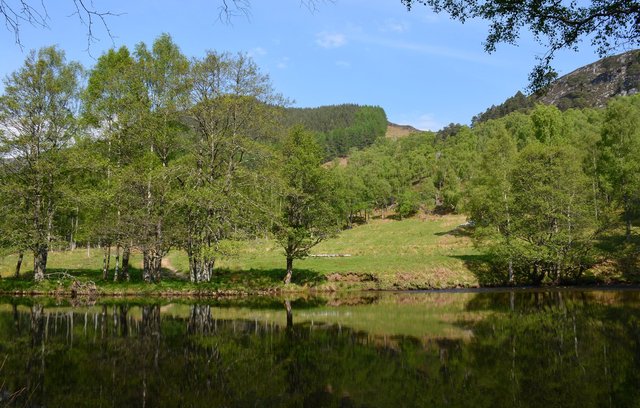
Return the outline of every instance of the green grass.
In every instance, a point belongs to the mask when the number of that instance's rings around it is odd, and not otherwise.
[[[478,286],[478,280],[467,266],[467,261],[480,255],[472,245],[470,240],[457,226],[465,221],[465,216],[448,215],[441,217],[410,218],[400,221],[379,219],[343,232],[338,236],[322,243],[312,250],[312,254],[348,254],[350,257],[312,257],[294,262],[294,290],[309,287],[326,290],[369,289],[422,289]],[[260,239],[242,243],[235,258],[218,260],[216,276],[210,284],[196,286],[184,281],[169,278],[156,285],[148,285],[142,282],[137,269],[132,272],[132,282],[126,285],[101,281],[102,251],[94,248],[88,255],[86,249],[50,253],[48,267],[49,272],[67,272],[75,276],[93,280],[105,291],[111,293],[157,292],[218,290],[229,291],[235,289],[253,291],[264,289],[282,288],[280,281],[284,275],[285,260],[282,249],[272,240]],[[186,253],[175,249],[168,254],[165,265],[168,274],[186,278],[188,267]],[[16,255],[0,257],[0,276],[11,277],[15,267]],[[30,271],[32,267],[31,255],[26,253],[22,271]],[[141,268],[140,254],[133,254],[131,263],[134,268]],[[115,265],[112,251],[111,269]]]
[[[480,255],[473,247],[469,238],[463,235],[457,226],[465,221],[465,216],[449,216],[442,217],[414,218],[399,221],[379,219],[343,232],[337,237],[325,241],[312,250],[311,254],[333,254],[352,255],[348,257],[312,257],[294,261],[294,282],[297,274],[303,273],[302,284],[312,284],[328,290],[349,288],[372,289],[417,289],[477,286],[477,280],[466,264],[465,259]],[[217,267],[234,272],[254,273],[258,271],[272,271],[284,275],[285,260],[282,249],[274,241],[261,239],[243,243],[236,258],[219,260]],[[187,257],[180,251],[172,251],[167,258],[178,271],[186,271],[188,267]]]

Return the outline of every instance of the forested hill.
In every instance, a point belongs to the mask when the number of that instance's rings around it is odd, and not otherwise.
[[[502,117],[514,111],[526,111],[532,108],[536,103],[551,104],[562,110],[573,108],[593,108],[606,106],[608,100],[616,96],[631,95],[640,92],[640,50],[635,50],[605,58],[580,68],[554,81],[543,93],[527,96],[519,91],[500,105],[493,106],[473,118],[473,123],[481,122]]]
[[[385,111],[381,107],[373,106],[363,106],[352,104],[343,104],[310,108],[292,108],[286,109],[283,119],[283,124],[287,127],[302,125],[315,134],[318,141],[324,150],[326,160],[330,160],[336,157],[347,155],[351,148],[364,148],[373,144],[376,140],[385,136],[387,128],[387,119]]]

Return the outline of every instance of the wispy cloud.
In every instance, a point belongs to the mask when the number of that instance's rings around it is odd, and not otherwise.
[[[323,48],[337,48],[343,46],[347,43],[346,37],[344,34],[338,33],[321,32],[321,33],[316,34],[316,44]]]
[[[469,52],[448,47],[435,46],[428,44],[410,42],[377,37],[373,36],[364,35],[356,39],[359,41],[366,44],[394,49],[401,50],[447,58],[456,59],[469,62],[488,64],[495,64],[500,62],[494,59],[489,59],[486,55],[473,52]]]
[[[403,125],[410,125],[420,130],[425,130],[436,131],[441,129],[445,126],[436,118],[434,114],[430,113],[424,113],[410,112],[398,115],[397,115],[390,121]]]
[[[388,20],[380,27],[380,31],[385,32],[389,32],[402,33],[408,31],[410,28],[410,24],[406,22],[402,21],[392,20]]]
[[[430,113],[426,113],[418,116],[415,121],[413,126],[420,130],[427,130],[436,131],[443,128],[445,126]]]
[[[276,67],[279,69],[284,69],[288,68],[289,57],[283,57],[276,63]]]
[[[326,31],[316,34],[316,43],[323,48],[337,48],[346,45],[348,38],[348,42],[363,45],[399,50],[445,58],[454,59],[469,62],[491,65],[498,65],[503,63],[494,56],[490,58],[485,54],[481,52],[471,51],[450,47],[432,45],[427,43],[407,41],[395,36],[381,35],[376,35],[368,32],[360,26],[350,25],[345,28],[343,33]],[[390,20],[378,29],[382,32],[392,30],[399,33],[410,28],[408,23],[399,22],[395,20]]]
[[[339,67],[345,68],[349,68],[351,67],[351,63],[347,61],[339,60],[340,61],[336,61],[335,65]]]
[[[256,47],[250,50],[249,49],[248,55],[253,58],[267,55],[267,50],[264,48],[260,47]]]

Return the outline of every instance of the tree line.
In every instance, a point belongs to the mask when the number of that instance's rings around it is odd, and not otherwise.
[[[209,282],[217,259],[233,250],[232,240],[273,234],[285,249],[290,281],[293,259],[305,256],[311,246],[338,230],[341,225],[331,202],[329,173],[321,165],[323,156],[313,134],[298,126],[287,131],[281,124],[287,100],[273,89],[270,80],[247,55],[209,52],[202,58],[187,59],[169,35],[163,34],[149,46],[140,42],[132,51],[125,47],[107,51],[88,72],[76,62],[67,62],[63,51],[53,46],[30,52],[22,67],[5,78],[5,92],[0,98],[0,224],[2,247],[20,254],[16,274],[26,250],[34,254],[34,280],[45,279],[48,253],[53,246],[100,245],[104,250],[103,279],[129,280],[130,255],[133,248],[142,252],[144,281],[160,281],[161,260],[171,248],[182,248],[188,255],[191,282]],[[115,261],[114,276],[108,276],[113,248]]]

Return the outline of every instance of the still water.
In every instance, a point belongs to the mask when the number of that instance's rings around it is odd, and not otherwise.
[[[640,407],[640,290],[565,290],[547,291],[519,290],[514,292],[436,293],[390,293],[296,299],[263,298],[200,302],[80,300],[69,301],[39,298],[0,298],[0,406],[33,407],[242,407],[249,406],[412,407]]]

